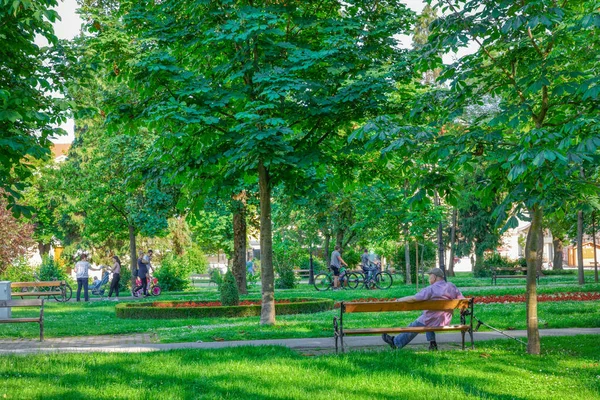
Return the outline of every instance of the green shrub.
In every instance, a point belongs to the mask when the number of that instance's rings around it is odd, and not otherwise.
[[[210,280],[212,281],[220,288],[221,285],[223,281],[223,278],[221,272],[218,268],[214,268],[210,270],[209,269]]]
[[[170,253],[169,252],[162,260],[160,267],[155,270],[154,275],[158,280],[161,288],[164,291],[183,291],[190,285],[189,276],[190,274],[189,267],[182,258]]]
[[[207,272],[208,268],[208,261],[205,255],[201,249],[198,245],[195,244],[188,248],[187,248],[185,253],[183,257],[190,273],[203,274]]]
[[[498,253],[492,253],[484,257],[483,266],[481,269],[474,268],[474,277],[491,277],[491,268],[512,268],[520,266],[518,262],[514,261],[502,256]],[[509,272],[502,274],[509,274],[510,270]]]
[[[261,305],[221,306],[202,306],[207,303],[213,303],[210,301],[162,301],[158,302],[150,302],[118,303],[115,309],[118,318],[137,319],[178,319],[197,318],[220,317],[239,317],[260,316],[261,312]],[[282,315],[323,312],[333,309],[335,302],[331,299],[307,299],[300,298],[296,299],[287,299],[287,303],[276,303],[275,307],[277,315]],[[189,307],[174,307],[177,305],[189,305]],[[261,300],[256,300],[259,304]]]
[[[577,274],[577,270],[543,270],[543,274],[546,275],[575,275]]]
[[[278,241],[273,243],[273,259],[274,269],[278,276],[275,283],[277,288],[288,289],[295,288],[298,282],[298,278],[294,272],[294,268],[301,265],[301,260],[306,251],[299,246],[294,242],[288,240],[286,241]]]
[[[233,273],[229,270],[225,275],[224,279],[222,283],[219,288],[220,294],[221,302],[223,306],[235,306],[239,304],[239,293],[237,285]]]
[[[29,265],[25,257],[20,257],[11,263],[4,272],[0,276],[0,280],[4,280],[14,282],[30,282],[35,281],[34,275],[37,268]]]
[[[517,261],[516,264],[517,266],[522,267],[527,267],[527,262],[525,258],[524,257],[520,257]]]
[[[67,280],[68,277],[65,271],[54,261],[53,257],[47,256],[42,257],[42,263],[40,266],[37,274],[40,281],[65,280]]]

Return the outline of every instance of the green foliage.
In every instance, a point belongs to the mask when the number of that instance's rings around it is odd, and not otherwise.
[[[160,301],[161,305],[171,306],[172,307],[155,306],[155,303],[121,303],[116,306],[115,310],[118,318],[137,319],[173,319],[196,318],[235,317],[248,317],[260,315],[260,305],[224,306],[205,306],[205,302],[199,301]],[[275,304],[277,315],[285,315],[317,313],[333,309],[335,302],[331,299],[314,299],[292,298],[284,302]]]
[[[278,240],[273,243],[273,262],[275,271],[278,275],[276,279],[275,286],[282,289],[290,289],[296,287],[298,282],[298,278],[294,272],[294,269],[300,265],[302,257],[306,255],[306,250],[301,248],[298,243],[291,240],[278,241]]]
[[[52,257],[48,256],[44,256],[42,259],[42,263],[39,268],[38,273],[38,277],[40,281],[62,280],[66,280],[68,277],[65,270],[58,265]]]
[[[210,270],[209,269],[210,280],[213,282],[220,288],[221,285],[223,281],[223,277],[219,268],[214,268]]]
[[[519,261],[510,260],[509,258],[501,256],[500,253],[493,253],[485,255],[482,268],[474,268],[474,277],[487,277],[491,276],[491,268],[512,268],[521,266]],[[510,274],[510,270],[509,272],[504,272],[501,274]]]
[[[360,263],[360,259],[362,252],[363,251],[357,251],[356,249],[352,248],[348,248],[343,251],[342,255],[342,259],[348,264],[348,269],[352,270],[356,269]]]
[[[202,274],[207,272],[208,268],[208,261],[205,255],[200,246],[194,244],[186,249],[183,258],[187,266],[188,271],[191,273],[195,273]]]
[[[2,57],[0,57],[0,68],[3,77],[0,81],[0,161],[0,189],[5,189],[10,204],[16,213],[31,211],[14,204],[15,198],[20,196],[19,192],[24,189],[26,179],[32,175],[33,166],[31,160],[48,158],[50,154],[50,137],[56,136],[66,133],[57,126],[64,120],[66,109],[66,100],[56,94],[65,92],[65,81],[68,62],[64,59],[63,45],[58,40],[53,31],[53,24],[58,18],[58,14],[53,8],[59,4],[56,0],[0,1],[0,37],[2,41]],[[48,40],[48,47],[39,46],[36,42],[38,37]]]
[[[26,257],[20,257],[10,263],[4,272],[0,276],[0,280],[15,282],[30,282],[35,281],[35,273],[37,268],[30,265],[29,264]]]
[[[574,270],[543,270],[543,274],[545,275],[552,276],[557,276],[572,275],[576,275],[578,271]]]
[[[239,303],[239,293],[235,278],[230,270],[228,270],[221,285],[219,287],[221,302],[223,306],[237,306]]]
[[[189,264],[187,264],[185,259],[177,256],[172,253],[169,253],[162,259],[160,267],[155,270],[154,275],[158,280],[163,291],[181,291],[186,289],[190,284],[189,276],[191,272]]]

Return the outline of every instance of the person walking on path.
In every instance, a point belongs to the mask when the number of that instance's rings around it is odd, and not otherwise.
[[[119,295],[119,287],[121,268],[121,263],[119,258],[115,255],[113,258],[113,264],[112,268],[113,269],[109,268],[113,275],[109,292],[108,297],[109,299],[112,295],[113,291],[116,293],[115,301],[119,301],[118,297]]]
[[[342,259],[340,251],[341,247],[337,244],[334,251],[332,252],[330,266],[333,272],[334,276],[334,289],[339,288],[339,278],[341,265],[348,266],[346,262]]]
[[[88,286],[89,280],[89,270],[100,270],[92,268],[90,264],[87,260],[87,254],[81,254],[80,261],[76,263],[75,267],[77,283],[77,288],[76,301],[79,303],[82,287],[84,291],[84,298],[87,303],[89,300]]]
[[[148,250],[146,254],[144,254],[139,258],[137,263],[138,265],[138,276],[141,282],[141,285],[135,288],[132,294],[136,292],[141,289],[143,289],[143,293],[146,298],[148,296],[147,291],[147,284],[149,275],[149,271],[152,270],[151,261],[153,254],[153,250]]]
[[[464,299],[464,297],[458,288],[453,284],[444,280],[444,272],[439,268],[434,268],[428,271],[430,285],[423,289],[414,296],[407,296],[397,299],[396,301],[412,302],[430,300],[443,300]],[[425,310],[420,317],[409,325],[409,327],[440,326],[448,326],[452,319],[453,311],[435,311]],[[416,337],[418,333],[407,332],[396,336],[389,335],[386,333],[382,334],[383,341],[395,349],[399,349],[405,346]],[[437,350],[437,346],[435,332],[426,332],[426,338],[430,343],[429,350]]]

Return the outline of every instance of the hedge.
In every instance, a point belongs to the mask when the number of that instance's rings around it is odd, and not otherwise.
[[[163,302],[131,303],[120,303],[115,307],[117,318],[136,319],[179,319],[196,318],[219,317],[239,317],[260,316],[261,310],[260,304],[256,305],[222,306],[202,306],[203,301],[161,301]],[[298,298],[294,299],[284,299],[287,303],[275,303],[276,315],[309,313],[313,313],[325,311],[333,309],[334,305],[334,301],[330,299],[307,299]],[[194,303],[199,305],[196,307],[173,307],[179,303]]]

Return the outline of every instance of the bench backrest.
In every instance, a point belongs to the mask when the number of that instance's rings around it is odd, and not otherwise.
[[[43,306],[44,300],[45,299],[35,299],[31,300],[0,300],[0,308],[17,307],[28,307]]]
[[[64,281],[43,281],[39,282],[11,282],[11,288],[36,287],[58,287],[66,284],[66,282]]]
[[[526,272],[528,268],[524,267],[491,267],[491,270],[494,271],[509,271],[522,272]]]
[[[469,308],[472,298],[466,298],[468,299],[452,300],[434,300],[411,302],[399,302],[395,301],[381,302],[342,302],[343,311],[347,313],[358,312],[373,312],[396,311],[404,311],[427,310],[438,311],[458,309],[465,310]]]

